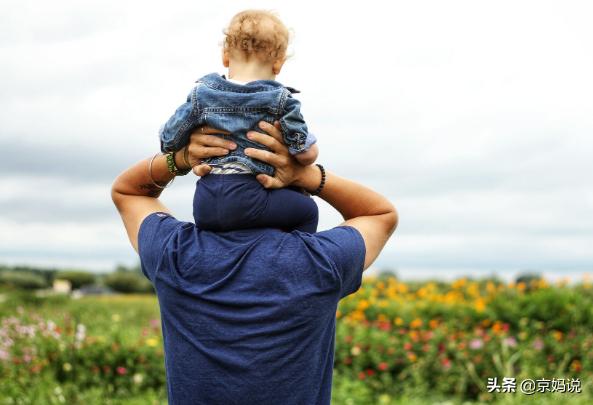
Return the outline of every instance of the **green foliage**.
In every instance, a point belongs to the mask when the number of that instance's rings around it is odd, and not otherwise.
[[[48,285],[46,279],[40,275],[29,272],[21,271],[4,271],[0,273],[0,283],[8,287],[21,289],[28,290],[32,290],[46,288]]]
[[[87,285],[91,285],[95,283],[95,275],[91,273],[84,271],[68,270],[70,271],[61,271],[55,274],[55,279],[59,279],[66,280],[70,282],[73,289],[77,289],[83,286]]]
[[[407,283],[388,277],[379,279],[365,279],[362,290],[340,302],[336,331],[332,404],[369,404],[416,405],[432,403],[451,404],[588,404],[593,400],[593,315],[592,285],[566,286],[512,287],[492,281]],[[166,402],[165,372],[158,306],[155,295],[118,295],[72,299],[67,296],[41,297],[31,292],[7,292],[0,308],[0,403],[43,404],[73,403],[100,404],[158,404]],[[486,378],[504,376],[527,378],[581,378],[584,393],[577,395],[540,393],[530,396],[515,394],[490,394],[486,392]],[[124,270],[114,274],[121,276],[143,277],[135,271]],[[483,299],[486,303],[483,309],[476,302]]]
[[[135,272],[123,271],[119,271],[107,275],[104,280],[105,285],[106,285],[115,291],[123,293],[132,293],[153,292],[153,288],[150,282],[143,276]]]

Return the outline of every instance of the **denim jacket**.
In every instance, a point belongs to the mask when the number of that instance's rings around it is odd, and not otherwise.
[[[187,98],[186,102],[177,109],[173,115],[160,130],[161,149],[163,152],[176,151],[188,144],[191,132],[195,127],[206,125],[229,132],[231,135],[219,135],[236,143],[238,147],[224,156],[209,158],[203,161],[212,166],[220,166],[226,163],[235,162],[243,163],[255,174],[264,173],[272,176],[274,172],[273,166],[245,155],[243,150],[248,147],[263,149],[267,148],[248,139],[245,134],[251,130],[258,130],[258,121],[266,121],[272,123],[276,120],[280,122],[282,134],[290,153],[294,155],[308,150],[316,141],[315,137],[308,133],[306,124],[300,112],[300,102],[292,97],[292,93],[298,93],[298,91],[273,80],[256,80],[243,85],[232,83],[214,72],[199,79]]]

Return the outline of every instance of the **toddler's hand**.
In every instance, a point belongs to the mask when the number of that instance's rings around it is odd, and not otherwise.
[[[318,156],[319,152],[319,149],[316,142],[315,144],[311,145],[311,146],[308,151],[300,153],[295,155],[295,157],[300,164],[305,166],[313,164],[316,160]]]

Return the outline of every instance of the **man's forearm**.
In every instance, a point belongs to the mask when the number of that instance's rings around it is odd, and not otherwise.
[[[158,198],[162,191],[164,186],[171,181],[174,176],[168,171],[166,159],[166,155],[158,155],[154,159],[150,158],[142,160],[119,175],[116,179],[112,187],[112,195],[115,201],[118,196],[144,196]],[[175,160],[176,164],[179,169],[184,169],[188,167],[183,158],[183,151],[180,151],[175,154]],[[152,159],[152,168],[150,163]]]
[[[387,214],[395,212],[395,208],[385,197],[370,189],[355,182],[340,177],[329,172],[326,172],[326,182],[319,196],[326,201],[341,213],[345,220],[365,216],[371,216]],[[321,181],[321,173],[318,167],[314,166],[305,167],[296,184],[304,188],[309,191],[315,190],[319,185]]]

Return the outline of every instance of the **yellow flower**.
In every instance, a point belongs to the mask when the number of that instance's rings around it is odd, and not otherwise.
[[[71,364],[66,362],[66,363],[63,364],[63,370],[67,372],[70,372],[72,370],[72,366]]]
[[[476,311],[481,312],[485,310],[485,301],[481,298],[479,298],[475,301],[474,306],[476,310]]]
[[[361,354],[361,350],[359,346],[353,346],[351,349],[351,353],[353,356],[357,356]]]
[[[121,316],[120,315],[116,313],[117,314],[113,314],[111,318],[112,318],[112,321],[117,322],[119,322],[121,320]]]
[[[151,347],[154,347],[158,345],[158,340],[154,338],[150,338],[146,340],[146,344]]]
[[[466,278],[460,278],[462,279],[455,280],[452,284],[452,288],[454,289],[458,289],[464,287],[466,283]]]
[[[366,309],[370,306],[369,302],[367,300],[363,299],[361,299],[358,304],[357,307],[357,309],[364,311]]]
[[[407,354],[407,356],[409,360],[409,361],[414,362],[418,359],[417,358],[416,354],[410,352],[410,353]]]
[[[553,337],[558,341],[562,340],[563,336],[563,333],[561,331],[555,330],[552,333]]]
[[[398,317],[394,320],[394,324],[398,326],[399,326],[403,325],[404,321],[403,322],[402,318]]]

